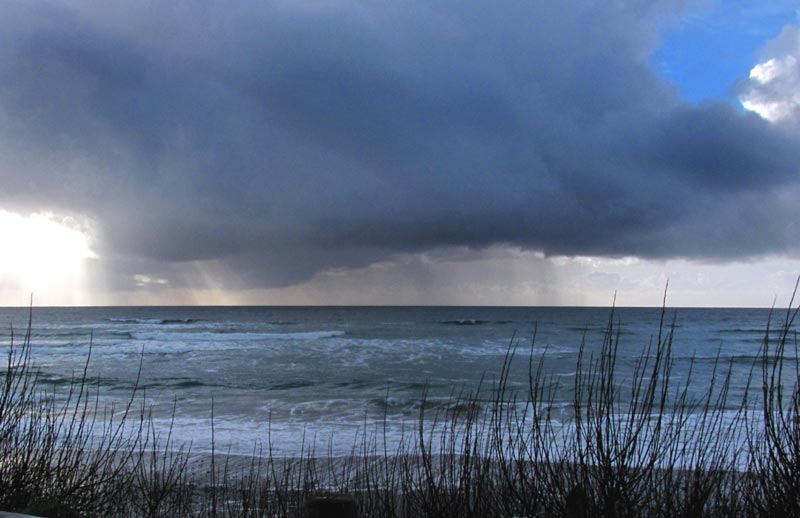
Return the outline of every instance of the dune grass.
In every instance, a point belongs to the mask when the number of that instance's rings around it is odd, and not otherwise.
[[[176,441],[171,430],[156,430],[150,413],[135,390],[124,408],[100,408],[97,388],[87,381],[86,368],[74,378],[66,398],[57,398],[39,383],[31,355],[31,326],[18,338],[12,335],[0,392],[0,509],[54,517],[301,517],[310,497],[321,492],[351,494],[363,517],[467,517],[800,516],[800,389],[798,385],[797,342],[794,327],[797,309],[789,309],[779,324],[766,322],[760,357],[751,370],[750,387],[740,401],[730,401],[730,367],[718,359],[709,387],[701,397],[691,397],[692,372],[675,373],[672,352],[675,323],[665,310],[650,343],[644,344],[632,370],[619,366],[620,328],[612,309],[599,353],[582,346],[576,364],[570,419],[554,416],[556,392],[565,388],[545,372],[534,334],[527,355],[513,339],[488,401],[472,392],[455,397],[448,405],[432,407],[423,396],[416,430],[409,430],[397,445],[388,446],[384,428],[364,429],[350,456],[339,460],[318,452],[314,442],[294,459],[273,455],[271,440],[255,448],[249,463],[234,466],[228,456],[212,453],[203,470],[194,469],[190,448]],[[527,390],[512,390],[508,378],[513,363],[527,361]]]

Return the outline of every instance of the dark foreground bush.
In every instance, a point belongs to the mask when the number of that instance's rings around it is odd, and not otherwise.
[[[76,377],[65,399],[40,387],[32,361],[30,324],[21,340],[12,337],[0,394],[0,510],[30,512],[45,517],[155,517],[301,517],[313,495],[347,493],[355,499],[360,517],[469,517],[800,516],[800,395],[794,322],[798,310],[789,310],[774,334],[768,321],[759,362],[752,368],[751,387],[740,401],[730,401],[730,367],[717,362],[709,385],[701,397],[691,396],[692,370],[676,376],[672,354],[674,321],[663,321],[633,367],[622,369],[618,357],[621,333],[612,311],[600,351],[590,355],[582,346],[573,387],[562,387],[543,369],[544,355],[534,355],[535,335],[527,358],[528,382],[526,391],[510,389],[509,372],[520,353],[513,340],[488,403],[475,393],[458,397],[442,410],[431,408],[423,396],[417,430],[409,433],[390,451],[381,429],[365,430],[349,458],[336,460],[317,454],[313,446],[291,460],[273,455],[269,440],[244,469],[232,467],[227,456],[211,454],[203,471],[190,468],[191,452],[173,439],[171,431],[157,431],[144,404],[135,407],[136,390],[124,409],[99,409],[99,396],[87,380],[86,369]],[[554,404],[556,393],[568,389],[575,393],[567,420]]]

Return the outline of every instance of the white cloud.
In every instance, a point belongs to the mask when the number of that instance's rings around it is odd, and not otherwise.
[[[782,75],[784,66],[779,62],[774,59],[771,59],[763,63],[757,65],[750,71],[749,78],[761,84],[765,84]],[[790,57],[789,59],[794,59]]]
[[[745,109],[755,112],[769,121],[800,125],[800,30],[795,27],[786,27],[779,37],[768,44],[765,54],[766,59],[753,67],[739,97]]]
[[[154,278],[147,275],[142,274],[138,274],[133,276],[137,287],[160,286],[169,286],[170,282],[166,279],[160,278]]]

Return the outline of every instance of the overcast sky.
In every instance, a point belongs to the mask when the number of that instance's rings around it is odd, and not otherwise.
[[[227,0],[114,1],[0,0],[0,210],[15,216],[43,215],[87,236],[89,251],[67,285],[36,286],[43,304],[245,303],[250,304],[605,304],[617,290],[619,303],[656,305],[669,277],[672,302],[679,305],[768,305],[789,292],[800,269],[800,38],[796,2],[685,1],[554,2]],[[31,286],[9,267],[0,272],[0,304],[24,304]],[[59,257],[56,246],[41,253]]]

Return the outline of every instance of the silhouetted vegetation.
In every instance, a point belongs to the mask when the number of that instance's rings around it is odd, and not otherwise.
[[[672,354],[674,323],[665,310],[650,344],[645,344],[633,368],[622,369],[618,360],[621,335],[612,310],[599,352],[582,346],[572,387],[564,387],[542,367],[546,355],[535,354],[535,334],[526,355],[513,339],[488,401],[474,393],[455,397],[447,406],[432,406],[423,395],[417,430],[408,430],[397,445],[389,446],[384,428],[364,430],[347,459],[318,454],[314,443],[291,459],[274,455],[269,437],[244,468],[233,467],[228,456],[211,453],[204,470],[191,469],[189,446],[178,443],[170,431],[156,430],[151,415],[134,390],[125,408],[100,408],[98,390],[87,381],[86,368],[76,376],[66,397],[58,397],[39,384],[31,355],[31,325],[20,339],[12,336],[0,396],[0,509],[56,517],[100,516],[173,517],[300,517],[313,494],[350,493],[364,517],[467,517],[800,516],[800,395],[794,322],[798,311],[789,309],[778,327],[767,321],[759,360],[752,368],[749,388],[739,402],[730,400],[731,369],[718,358],[707,390],[700,396],[691,396],[692,371],[676,373]],[[527,390],[512,390],[508,374],[518,361],[527,361]],[[567,388],[575,393],[573,403],[566,409],[555,404],[556,394]]]

